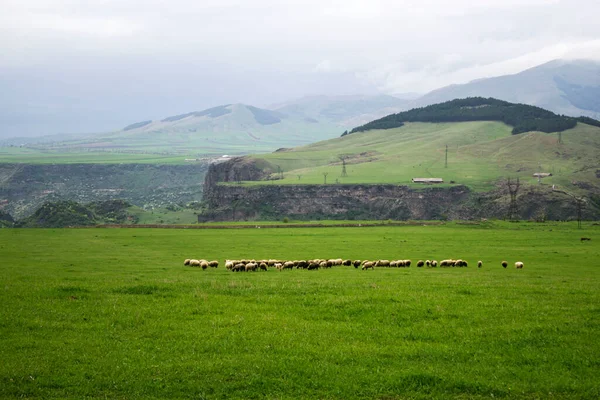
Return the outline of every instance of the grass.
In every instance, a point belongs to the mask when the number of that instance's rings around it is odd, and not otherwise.
[[[197,211],[190,209],[178,209],[175,211],[168,210],[163,208],[156,208],[152,210],[146,210],[136,206],[132,206],[127,209],[127,215],[134,216],[137,220],[136,224],[193,224],[197,222]]]
[[[362,398],[598,398],[600,295],[600,248],[595,244],[600,227],[588,224],[580,231],[571,223],[487,223],[479,225],[385,226],[372,228],[199,230],[145,229],[0,229],[0,398],[326,398],[339,399]],[[345,267],[316,271],[293,271],[234,274],[221,267],[205,271],[182,266],[184,257],[215,259],[250,257],[307,258],[318,257],[439,259],[457,256],[471,261],[470,268],[434,269],[378,269],[368,272]],[[501,269],[500,260],[525,261],[525,270]],[[478,258],[486,263],[482,269],[472,268]],[[583,235],[593,238],[591,242],[579,242]]]
[[[570,187],[573,180],[595,182],[594,171],[598,168],[597,157],[600,146],[600,129],[583,124],[562,133],[562,144],[558,144],[558,135],[535,132],[512,135],[510,126],[497,122],[479,121],[459,123],[409,123],[400,128],[357,133],[284,152],[255,156],[268,161],[284,170],[284,179],[275,181],[276,184],[323,184],[326,172],[328,184],[379,183],[411,185],[411,179],[415,177],[441,177],[447,183],[452,181],[483,191],[492,189],[499,179],[509,176],[521,178],[524,183],[534,184],[538,181],[531,175],[535,172],[551,172],[554,176],[544,179],[544,183]],[[346,163],[347,177],[342,177],[342,162],[338,159],[342,155],[348,157]],[[448,144],[448,164],[445,166],[446,146]],[[266,182],[247,182],[252,185],[261,184]]]
[[[185,158],[195,157],[196,156],[177,155],[143,154],[103,151],[94,152],[80,151],[41,150],[28,148],[10,147],[0,147],[0,163],[16,163],[49,164],[97,163],[106,164],[131,163],[154,164],[185,164]]]

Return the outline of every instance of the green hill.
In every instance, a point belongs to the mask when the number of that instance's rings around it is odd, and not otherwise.
[[[360,132],[375,129],[388,129],[400,127],[406,122],[435,122],[490,121],[496,121],[503,122],[512,126],[512,133],[517,134],[532,131],[539,131],[549,133],[563,131],[575,127],[577,122],[576,118],[557,115],[547,110],[538,107],[522,104],[516,104],[492,98],[471,97],[463,99],[457,99],[407,111],[389,115],[353,129],[350,133]],[[584,116],[586,122],[600,123]]]
[[[285,151],[250,157],[268,162],[267,171],[277,184],[323,184],[326,178],[328,184],[379,183],[410,185],[413,177],[439,177],[444,179],[444,185],[453,183],[466,185],[476,190],[485,191],[492,189],[505,177],[520,177],[524,183],[537,184],[537,179],[532,176],[536,171],[552,173],[551,177],[544,178],[542,184],[552,184],[578,192],[589,192],[600,193],[598,178],[600,174],[600,128],[581,123],[559,134],[550,134],[536,131],[516,135],[512,134],[513,127],[497,121],[469,121],[471,122],[435,123],[409,122],[398,128],[362,132]],[[345,159],[347,177],[342,176],[343,164],[340,157]],[[249,182],[248,184],[267,184],[267,182]]]
[[[86,205],[68,200],[69,201],[48,202],[44,204],[30,216],[18,222],[18,227],[31,227],[54,228],[77,226],[89,226],[102,223],[124,223],[127,219],[126,209],[132,205],[122,200],[113,200],[90,203]]]

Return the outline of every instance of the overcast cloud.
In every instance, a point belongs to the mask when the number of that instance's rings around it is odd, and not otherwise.
[[[142,119],[153,119],[225,103],[242,102],[263,106],[307,95],[332,94],[427,92],[445,85],[516,72],[558,58],[600,58],[600,3],[596,0],[482,0],[478,1],[412,0],[282,0],[278,1],[260,0],[102,0],[3,0],[0,20],[0,109],[0,137],[70,132],[87,132],[113,130]]]

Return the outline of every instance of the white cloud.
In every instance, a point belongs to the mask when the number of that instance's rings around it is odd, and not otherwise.
[[[200,0],[106,0],[100,1],[74,0],[4,0],[0,20],[0,67],[60,66],[65,65],[87,68],[83,60],[99,58],[113,69],[126,69],[131,59],[140,64],[162,65],[165,75],[180,74],[181,66],[218,70],[227,65],[237,80],[278,75],[277,87],[269,80],[260,82],[265,92],[279,90],[284,79],[294,80],[298,76],[327,74],[354,75],[386,92],[424,91],[452,83],[459,83],[482,77],[512,73],[560,57],[599,57],[600,24],[595,20],[600,13],[600,3],[596,0],[453,0]],[[306,91],[314,93],[319,87],[315,78],[315,85],[305,84]]]

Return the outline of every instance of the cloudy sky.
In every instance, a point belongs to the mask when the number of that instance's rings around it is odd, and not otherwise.
[[[262,106],[308,95],[323,94],[327,95],[425,92],[445,85],[516,72],[558,58],[600,58],[600,2],[596,0],[365,0],[3,0],[0,22],[0,137],[116,130],[129,123],[197,110],[221,104],[241,102]]]

